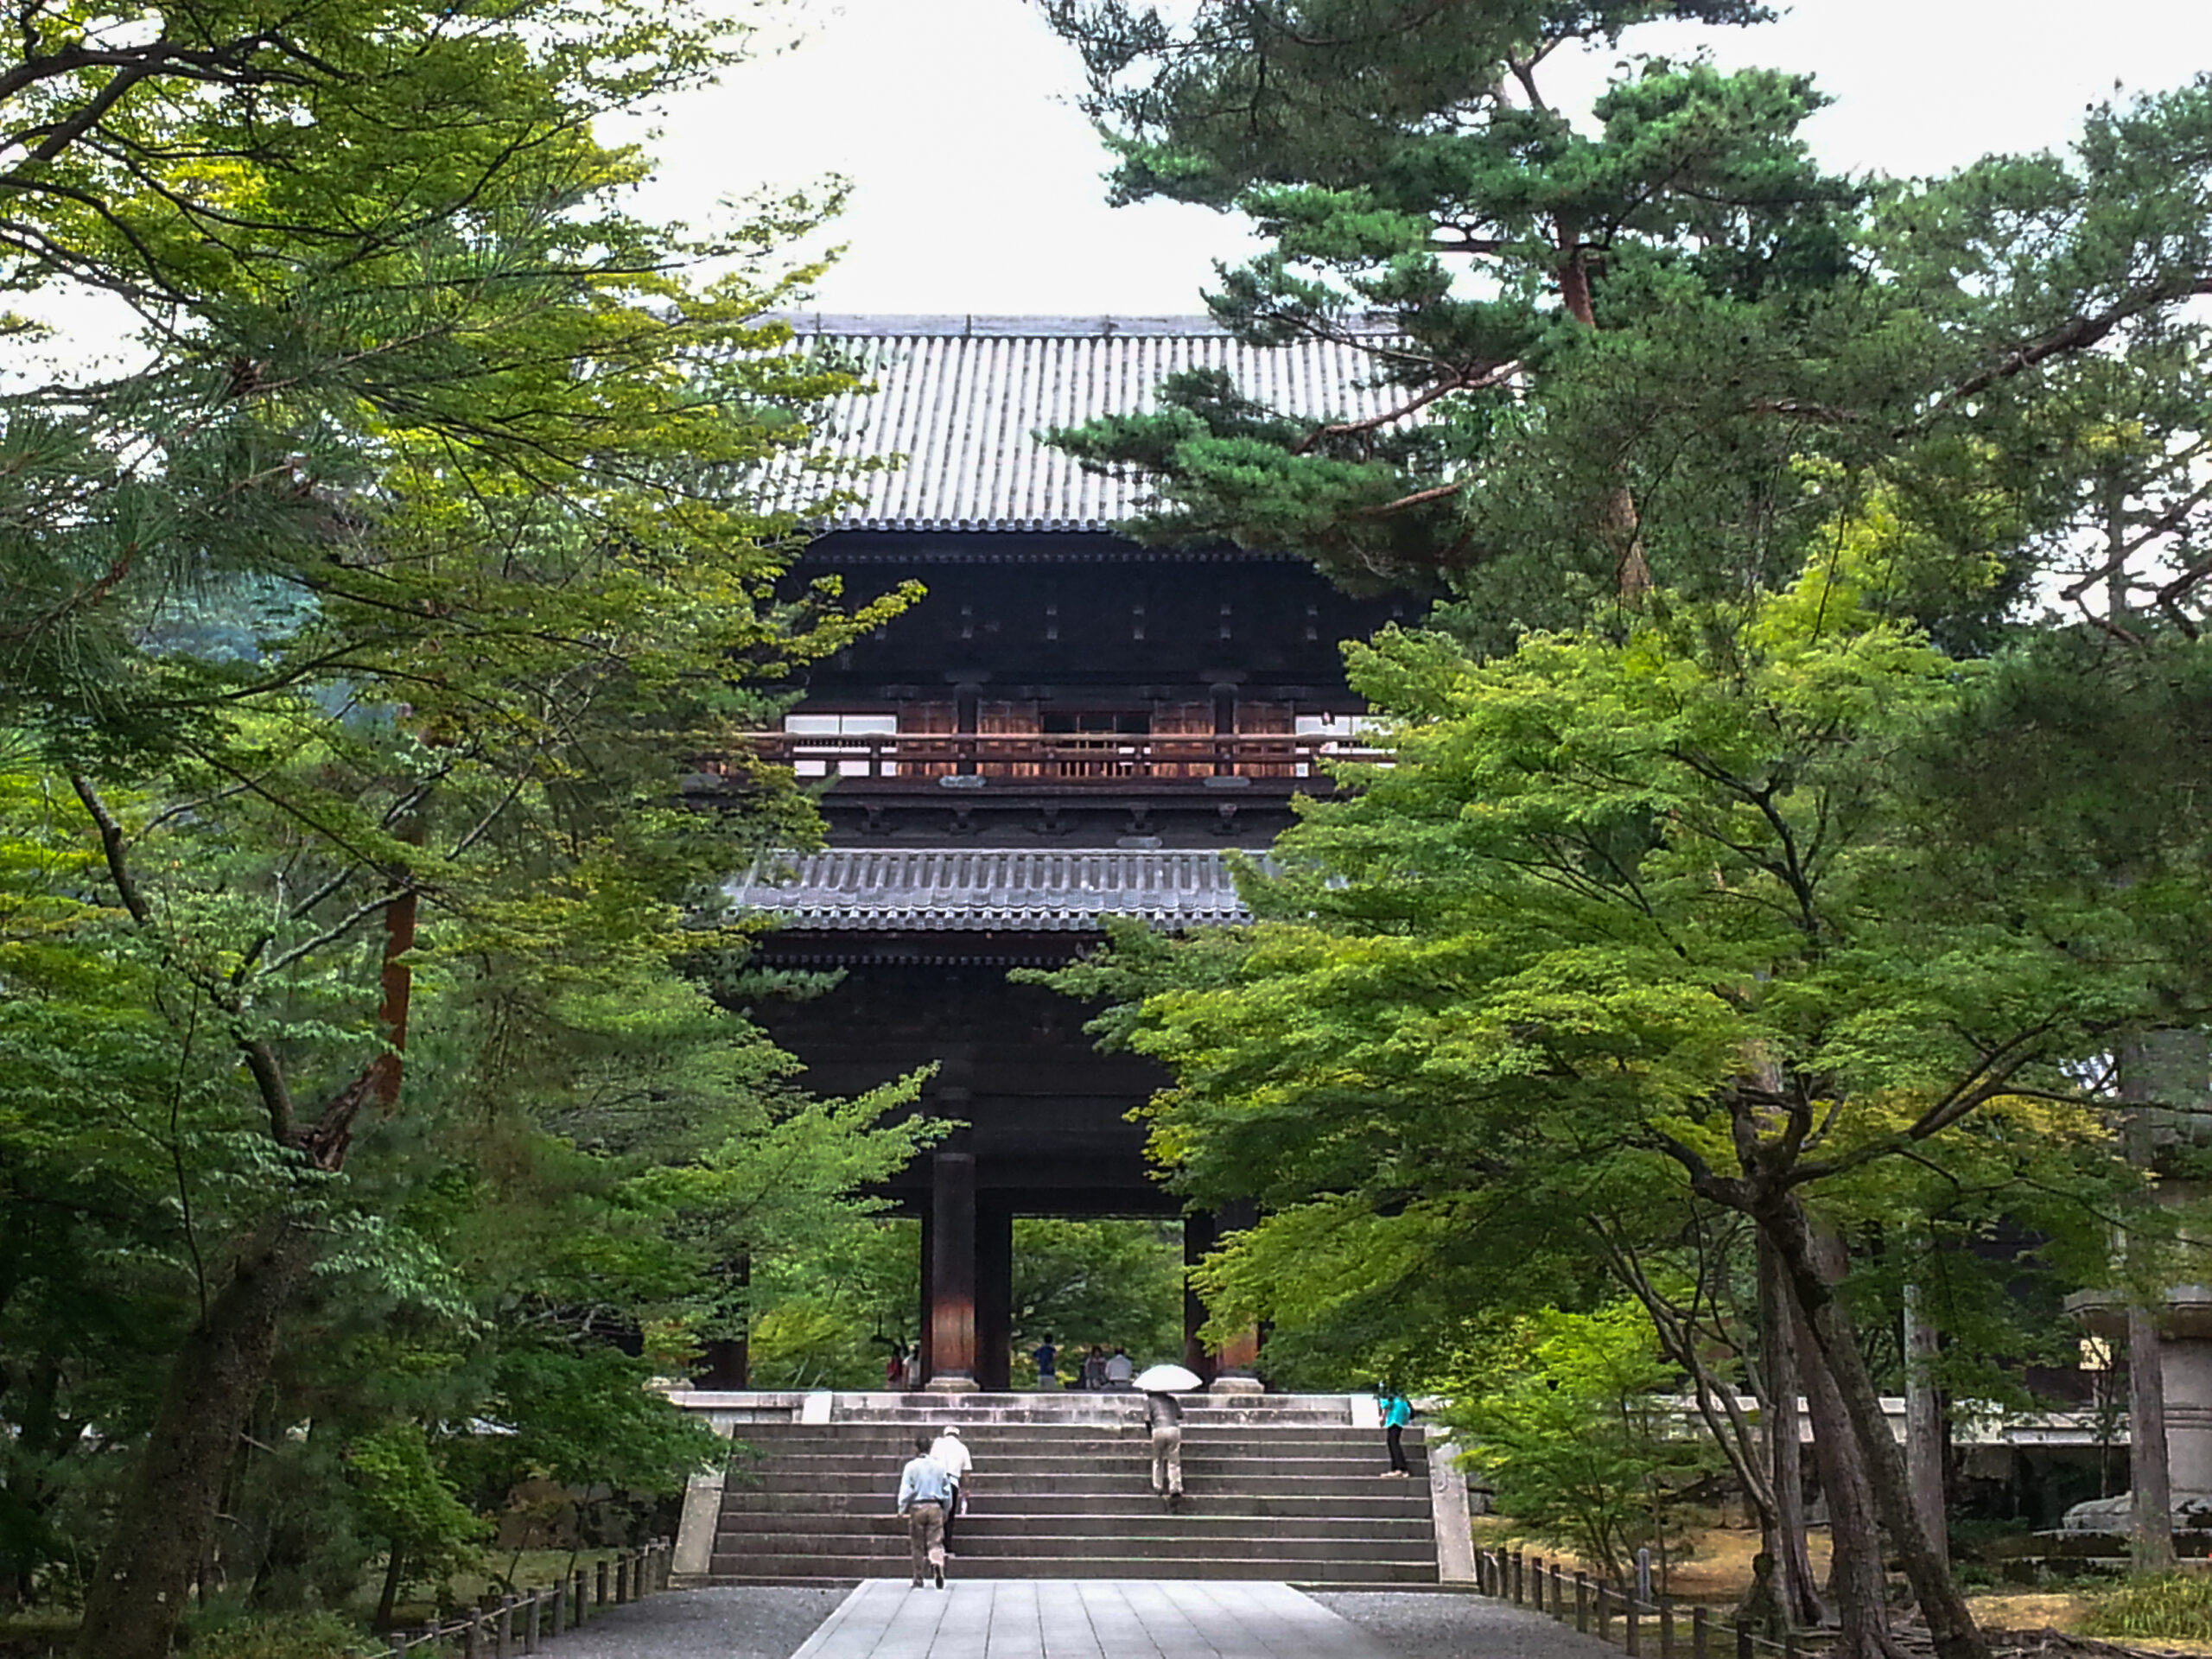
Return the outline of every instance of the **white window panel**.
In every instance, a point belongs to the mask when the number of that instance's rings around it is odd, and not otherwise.
[[[784,716],[784,730],[790,734],[832,739],[842,736],[895,734],[898,728],[896,714],[792,714]],[[827,759],[798,759],[795,763],[795,773],[801,778],[817,778],[828,775],[834,764],[841,775],[866,776],[870,766],[863,750],[861,758],[833,760]]]

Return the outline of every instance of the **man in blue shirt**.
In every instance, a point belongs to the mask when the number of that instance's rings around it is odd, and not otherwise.
[[[907,1519],[913,1587],[923,1587],[925,1567],[933,1575],[936,1588],[944,1587],[944,1521],[955,1489],[946,1469],[931,1456],[931,1437],[924,1434],[915,1437],[917,1455],[904,1466],[897,1501],[897,1513]]]

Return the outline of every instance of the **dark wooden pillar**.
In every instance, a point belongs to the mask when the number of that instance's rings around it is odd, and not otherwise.
[[[934,1230],[927,1206],[919,1217],[919,1263],[916,1290],[918,1302],[917,1352],[913,1374],[918,1386],[931,1376],[933,1357],[931,1308]]]
[[[1185,1274],[1184,1297],[1184,1366],[1210,1384],[1215,1374],[1215,1358],[1199,1334],[1206,1315],[1203,1302],[1187,1276],[1212,1248],[1217,1236],[1212,1212],[1194,1211],[1185,1217],[1183,1224],[1183,1254]]]
[[[981,684],[976,682],[962,682],[955,685],[955,734],[972,738],[979,731],[979,709]],[[970,746],[966,758],[956,762],[956,775],[975,776],[978,769]]]
[[[1255,1372],[1262,1338],[1257,1325],[1247,1327],[1221,1344],[1217,1353],[1215,1374],[1209,1386],[1215,1393],[1257,1393],[1265,1388]],[[1217,1238],[1252,1226],[1256,1220],[1256,1207],[1250,1200],[1239,1200],[1224,1206],[1216,1215]]]
[[[1002,1392],[1010,1389],[1013,1305],[1013,1228],[1014,1217],[1011,1200],[1003,1196],[979,1199],[976,1211],[976,1382],[984,1391]]]
[[[933,1154],[930,1238],[927,1267],[929,1283],[929,1388],[933,1390],[963,1391],[976,1389],[976,1226],[975,1157],[970,1153],[939,1151]]]

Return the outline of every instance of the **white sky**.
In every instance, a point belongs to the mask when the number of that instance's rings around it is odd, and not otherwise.
[[[853,200],[833,233],[849,251],[818,288],[819,308],[841,312],[1163,315],[1195,313],[1215,258],[1239,259],[1250,245],[1233,219],[1160,202],[1117,210],[1103,206],[1103,152],[1071,98],[1080,87],[1077,60],[1022,0],[807,0],[788,22],[763,30],[762,46],[796,45],[732,70],[723,85],[673,103],[658,123],[662,176],[637,205],[646,212],[703,222],[721,198],[798,186],[832,170],[853,180]],[[1778,23],[1738,31],[1659,25],[1630,34],[1623,49],[1684,54],[1705,44],[1719,62],[1812,70],[1837,104],[1815,119],[1808,137],[1830,168],[1909,174],[1944,171],[1990,152],[2063,146],[2087,106],[2114,92],[2167,89],[2212,67],[2212,0],[1800,0]],[[1587,94],[1600,83],[1609,55],[1578,68]]]

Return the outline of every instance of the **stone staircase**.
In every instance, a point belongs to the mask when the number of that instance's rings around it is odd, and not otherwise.
[[[1073,1393],[838,1395],[831,1421],[747,1421],[731,1425],[741,1444],[723,1483],[707,1577],[715,1583],[846,1581],[906,1573],[906,1526],[891,1513],[899,1472],[918,1431],[957,1425],[976,1460],[969,1512],[958,1524],[952,1571],[956,1577],[1248,1579],[1375,1584],[1437,1582],[1438,1560],[1425,1454],[1418,1428],[1407,1435],[1411,1479],[1379,1478],[1385,1460],[1380,1429],[1354,1427],[1345,1395],[1185,1396],[1185,1507],[1170,1514],[1152,1492],[1141,1395]]]

